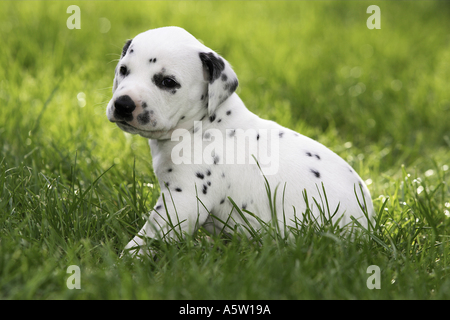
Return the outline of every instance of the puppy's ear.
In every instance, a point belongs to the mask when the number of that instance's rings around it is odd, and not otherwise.
[[[207,82],[208,80],[208,111],[209,115],[213,114],[219,105],[223,103],[236,89],[238,85],[238,80],[236,75],[227,61],[214,52],[200,52],[199,55],[201,62],[202,60],[204,75]]]
[[[126,54],[129,47],[131,45],[132,39],[129,39],[125,44],[122,50],[122,53],[121,58],[123,58]]]

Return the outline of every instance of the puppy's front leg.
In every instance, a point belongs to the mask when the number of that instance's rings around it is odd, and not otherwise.
[[[143,227],[139,232],[125,247],[124,252],[128,252],[134,256],[147,255],[153,255],[153,252],[146,245],[146,238],[155,239],[163,239],[177,240],[187,234],[191,235],[201,226],[204,224],[208,216],[208,213],[201,203],[196,203],[198,202],[195,194],[189,194],[186,192],[183,196],[178,193],[172,193],[172,197],[167,193],[161,195]]]

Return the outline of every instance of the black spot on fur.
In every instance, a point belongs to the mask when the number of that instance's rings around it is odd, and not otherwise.
[[[209,79],[210,84],[211,84],[221,76],[222,72],[225,68],[225,64],[223,60],[219,57],[216,57],[213,52],[206,53],[204,52],[200,52],[199,55],[201,61],[205,69],[208,71]]]
[[[223,204],[225,202],[225,198],[223,198],[220,202],[220,204]]]
[[[319,155],[316,154],[315,156],[319,161],[321,159]]]
[[[218,122],[219,123],[223,120],[221,119],[219,119]]]
[[[202,115],[204,116],[199,120],[202,121],[206,116],[207,115]]]
[[[231,110],[228,110],[226,113],[226,115],[230,115],[231,114]]]
[[[204,134],[204,139],[209,139],[211,135],[209,134],[211,133],[207,132]]]
[[[312,154],[310,152],[306,152],[306,155],[310,157],[312,157]]]
[[[228,78],[226,74],[224,73],[222,73],[221,78],[221,79],[223,82],[227,81]]]
[[[203,189],[202,190],[203,194],[207,194],[207,185],[205,184],[203,184]]]
[[[247,203],[243,203],[242,205],[242,209],[245,210],[247,207]]]
[[[147,111],[145,111],[137,116],[137,120],[139,123],[144,125],[150,122],[150,118],[149,111],[145,110]]]
[[[164,182],[164,184],[166,187],[167,188],[168,188],[170,184],[168,183],[170,182]]]
[[[154,59],[149,59],[150,64],[151,63],[155,63],[156,62],[156,58],[152,58]]]
[[[162,205],[158,205],[154,208],[157,210],[161,209],[162,207]]]
[[[279,132],[279,137],[282,138],[284,134],[284,132]]]
[[[257,136],[257,140],[259,140],[260,136],[258,132]]]
[[[210,122],[213,122],[215,120],[216,116],[216,114],[214,114],[209,117]]]
[[[211,171],[209,169],[206,171],[206,175],[209,176],[211,175]]]
[[[172,172],[173,170],[174,169],[170,168],[169,167],[168,172]]]
[[[225,175],[223,171],[222,173],[222,177],[225,178]]]
[[[147,108],[147,106],[146,102],[142,102],[142,108],[145,108],[143,109]],[[153,112],[152,111],[152,113],[153,113]]]
[[[209,181],[207,181],[207,185],[210,186],[211,186],[211,182]]]
[[[186,119],[185,118],[185,116],[182,116],[180,120]]]
[[[121,58],[125,56],[128,49],[131,44],[132,40],[131,38],[129,41],[128,39],[124,46],[122,52]]]
[[[311,169],[311,172],[318,178],[320,178],[320,174],[317,170]]]
[[[182,189],[178,187],[174,189],[176,190],[174,191],[181,192],[182,192]]]
[[[229,134],[229,137],[233,137],[235,135],[236,131],[234,128]]]
[[[219,163],[220,159],[219,160],[219,156],[215,155],[213,158],[213,162],[215,165]]]
[[[236,78],[233,82],[229,83],[228,83],[224,86],[224,90],[228,90],[231,94],[232,93],[237,89],[238,85],[238,81]]]
[[[197,172],[196,175],[198,178],[203,179],[204,179],[204,174],[200,173],[202,172]]]

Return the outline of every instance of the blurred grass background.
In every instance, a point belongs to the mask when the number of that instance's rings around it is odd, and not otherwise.
[[[400,163],[409,164],[440,148],[449,146],[450,127],[446,116],[450,110],[448,87],[450,72],[448,20],[449,5],[442,2],[428,2],[382,3],[382,29],[370,31],[366,26],[366,2],[317,2],[299,1],[285,2],[231,1],[219,2],[202,1],[168,2],[80,2],[82,25],[80,30],[69,30],[66,26],[66,2],[2,2],[2,11],[7,18],[1,24],[3,47],[1,97],[5,106],[1,114],[11,125],[2,126],[6,135],[15,137],[2,148],[26,148],[18,152],[27,154],[32,141],[42,137],[76,150],[77,143],[94,142],[100,160],[108,153],[116,158],[126,149],[130,153],[139,148],[111,148],[111,136],[121,136],[102,117],[105,104],[110,97],[111,78],[123,41],[147,29],[168,25],[177,25],[185,28],[232,63],[240,79],[239,93],[250,109],[263,117],[269,118],[321,140],[330,133],[330,140],[350,141],[365,155],[383,150],[382,171]],[[102,16],[110,21],[111,27],[107,33],[100,33]],[[86,94],[86,107],[79,110],[77,96],[80,91]],[[43,105],[56,87],[57,91],[44,110]],[[27,110],[16,115],[18,106]],[[77,142],[72,139],[74,134],[81,134]],[[67,128],[66,134],[61,132],[61,123]],[[32,128],[35,136],[26,136]],[[100,136],[110,143],[102,143]]]
[[[114,69],[124,41],[148,29],[170,25],[183,27],[210,47],[223,55],[233,66],[240,80],[238,93],[251,111],[318,140],[336,152],[358,171],[369,187],[377,210],[388,197],[389,220],[404,219],[401,203],[420,203],[419,193],[431,191],[426,206],[436,220],[423,228],[437,228],[429,245],[448,239],[450,140],[450,5],[445,2],[419,1],[383,2],[349,1],[166,1],[116,2],[2,1],[0,73],[0,210],[1,214],[0,269],[0,297],[78,297],[57,282],[65,277],[63,267],[73,261],[93,267],[101,260],[106,267],[142,222],[139,218],[152,207],[159,191],[153,174],[147,140],[125,134],[106,120],[105,109],[111,94]],[[214,297],[317,298],[324,297],[359,298],[332,290],[311,294],[291,288],[288,295],[260,294],[263,279],[272,275],[263,273],[252,291],[236,295],[231,291]],[[381,7],[381,30],[370,30],[366,27],[367,7],[374,4]],[[81,8],[81,29],[69,30],[66,26],[68,6],[74,4]],[[201,290],[188,294],[177,291],[175,282],[169,291],[152,291],[151,297],[202,297]],[[401,291],[387,292],[372,297],[429,297],[436,284],[430,285],[419,295],[397,295]],[[79,297],[137,297],[132,295],[98,292],[91,288]],[[307,270],[327,269],[326,262],[317,262]],[[93,277],[108,284],[112,279],[94,273]],[[369,299],[371,292],[363,284],[360,294]],[[404,190],[413,179],[416,184],[412,194]],[[56,281],[50,277],[56,264],[60,270]],[[43,270],[42,278],[29,270]],[[448,252],[448,247],[441,246],[440,256]],[[441,298],[450,291],[441,287]],[[441,259],[444,271],[448,261]],[[347,292],[355,290],[348,282]],[[318,284],[312,280],[310,288]]]

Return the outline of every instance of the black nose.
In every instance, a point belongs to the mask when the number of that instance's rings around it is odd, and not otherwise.
[[[134,111],[136,107],[134,102],[128,95],[124,95],[119,97],[115,100],[114,105],[116,112],[120,115],[124,116],[129,115]]]

